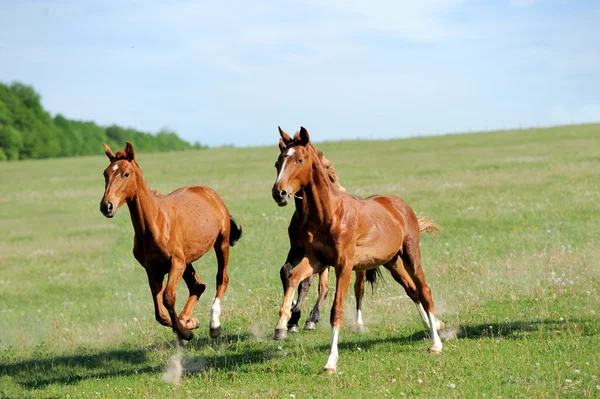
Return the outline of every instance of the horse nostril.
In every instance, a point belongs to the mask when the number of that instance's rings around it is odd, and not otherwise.
[[[287,195],[287,194],[286,190],[281,190],[280,193],[280,198],[282,198],[282,199],[286,197]]]
[[[113,211],[113,205],[110,201],[107,206],[107,209],[109,213]]]

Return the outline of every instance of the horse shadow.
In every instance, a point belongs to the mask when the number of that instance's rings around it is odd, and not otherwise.
[[[474,340],[498,338],[516,340],[529,339],[533,333],[547,333],[563,331],[571,325],[577,325],[580,332],[583,336],[593,336],[598,334],[598,330],[594,326],[594,319],[579,318],[566,321],[562,320],[550,319],[531,321],[515,321],[499,322],[471,325],[447,326],[439,332],[442,341],[466,339]],[[359,342],[361,348],[366,349],[382,344],[391,344],[408,345],[430,339],[429,331],[421,330],[410,335],[370,339],[340,343],[339,347],[345,349],[354,349]],[[330,344],[319,345],[319,349],[328,349]]]
[[[0,364],[0,375],[9,377],[18,384],[27,389],[40,389],[52,384],[73,385],[85,380],[148,374],[157,374],[163,372],[168,365],[163,362],[158,363],[149,356],[154,351],[160,350],[157,344],[142,348],[136,348],[101,350],[85,349],[86,353],[80,353],[43,358],[35,357],[7,364]],[[251,336],[244,334],[233,334],[214,339],[203,337],[197,337],[181,349],[183,367],[186,368],[186,361],[194,360],[191,349],[200,349],[210,345],[220,350],[212,356],[202,357],[201,367],[185,371],[190,374],[209,369],[228,371],[234,370],[241,364],[261,363],[270,359],[271,355],[263,350],[251,350],[236,352],[227,350],[227,345],[236,342],[248,340]],[[177,349],[176,341],[161,344],[163,350],[171,350],[175,353]],[[192,361],[190,366],[195,367]]]
[[[157,371],[157,367],[147,365],[147,351],[140,349],[119,349],[115,350],[101,351],[97,353],[87,353],[68,355],[64,355],[43,359],[33,358],[0,366],[0,375],[12,377],[15,382],[28,389],[39,389],[51,384],[72,385],[87,379],[98,379],[139,374],[151,373]]]

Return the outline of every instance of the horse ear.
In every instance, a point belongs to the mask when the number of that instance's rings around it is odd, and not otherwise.
[[[283,139],[280,138],[279,140],[279,144],[280,152],[283,152],[286,148],[287,147],[283,140]]]
[[[132,144],[128,141],[127,140],[125,149],[127,160],[129,161],[133,161],[135,157],[134,150]]]
[[[110,148],[109,145],[105,143],[104,146],[105,153],[110,161],[112,162],[116,157]]]
[[[310,141],[310,139],[308,131],[302,126],[301,125],[298,135],[298,140],[301,145],[306,146]]]
[[[278,126],[278,129],[282,140],[285,145],[289,145],[293,140],[289,135]]]

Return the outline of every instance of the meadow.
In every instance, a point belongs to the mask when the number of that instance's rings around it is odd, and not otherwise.
[[[354,299],[351,289],[346,302],[346,322],[340,336],[338,375],[320,375],[330,341],[329,312],[335,280],[330,276],[331,291],[316,331],[295,333],[282,342],[271,340],[282,298],[278,272],[288,252],[287,227],[294,207],[279,208],[270,197],[276,174],[273,165],[278,154],[277,131],[273,129],[273,146],[262,148],[224,148],[170,153],[136,154],[150,187],[166,193],[182,185],[209,185],[221,195],[233,216],[244,225],[244,236],[231,251],[229,287],[223,302],[223,336],[213,340],[208,337],[208,318],[215,291],[216,260],[212,251],[194,265],[207,287],[194,312],[202,324],[193,340],[181,350],[172,331],[156,323],[146,274],[132,256],[133,229],[125,206],[109,221],[98,210],[104,187],[102,172],[108,163],[101,147],[93,157],[0,163],[0,397],[71,398],[314,398],[347,397],[497,398],[600,397],[600,124],[383,141],[354,141],[316,144],[334,164],[347,191],[364,196],[375,193],[399,194],[418,214],[429,217],[443,228],[440,234],[422,237],[421,247],[425,272],[436,303],[436,315],[446,323],[444,349],[441,355],[428,354],[429,341],[414,305],[385,270],[383,282],[366,291],[362,313],[368,332],[353,331]],[[316,298],[315,285],[303,310],[302,324]],[[179,310],[188,293],[182,283],[178,292]],[[178,378],[180,363],[187,372]],[[310,131],[316,141],[320,132]]]

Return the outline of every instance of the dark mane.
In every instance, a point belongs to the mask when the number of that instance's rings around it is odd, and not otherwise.
[[[318,158],[322,165],[324,167],[329,179],[339,191],[346,191],[344,187],[339,183],[338,179],[339,177],[334,167],[332,162],[325,157],[324,154],[310,143],[310,146],[314,149],[317,154]],[[299,142],[300,142],[300,131],[297,131],[294,135],[290,145],[292,146]]]

